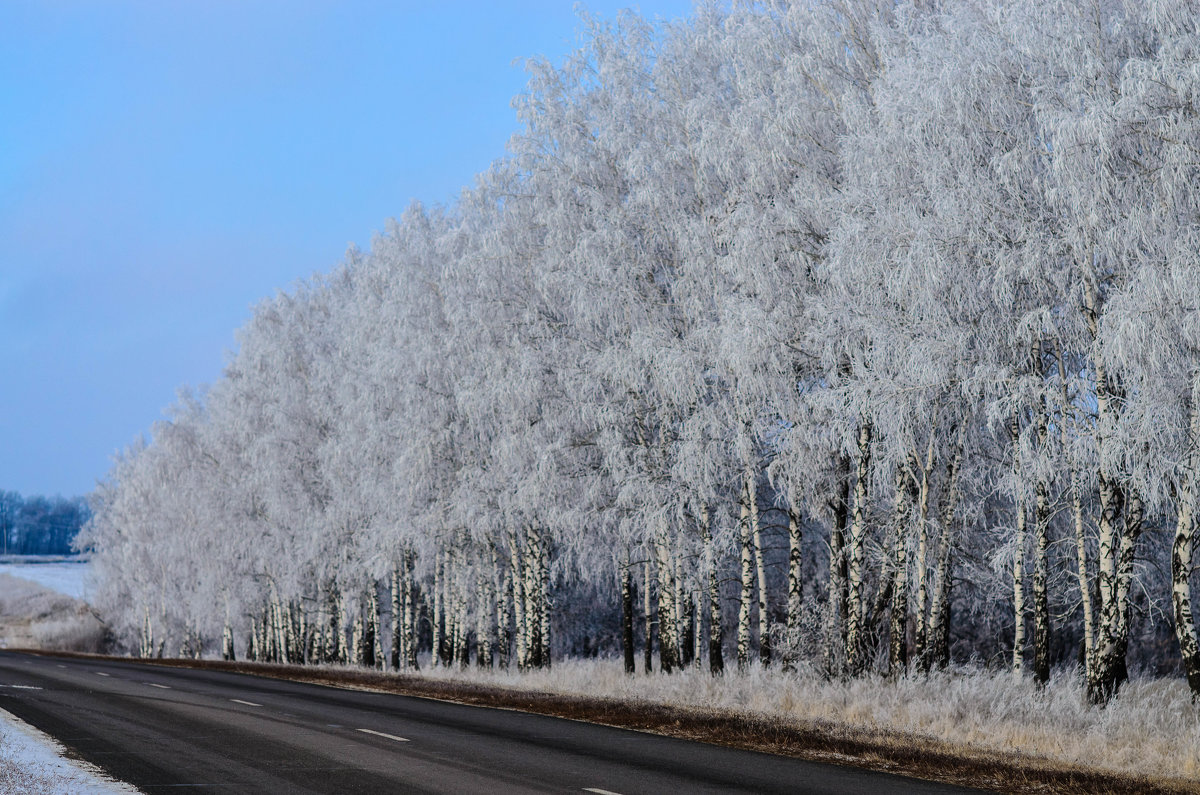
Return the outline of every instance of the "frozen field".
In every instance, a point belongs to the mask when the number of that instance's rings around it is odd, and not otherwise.
[[[87,602],[90,594],[89,563],[56,556],[43,559],[33,556],[26,556],[16,561],[10,560],[0,561],[0,574],[6,574],[33,582],[45,588]]]

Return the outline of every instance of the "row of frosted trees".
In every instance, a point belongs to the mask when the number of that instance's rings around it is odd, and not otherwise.
[[[503,157],[448,209],[415,208],[336,269],[258,306],[222,379],[199,395],[185,394],[148,441],[125,452],[95,496],[95,518],[85,536],[104,584],[99,598],[118,638],[141,654],[216,653],[295,662],[337,661],[411,668],[428,651],[434,664],[545,666],[557,655],[623,651],[627,670],[685,666],[806,665],[835,676],[916,670],[973,660],[1047,680],[1052,666],[1078,665],[1096,702],[1112,697],[1133,667],[1184,672],[1200,694],[1200,659],[1191,607],[1200,410],[1200,13],[1183,0],[1034,0],[955,2],[817,0],[796,4],[702,5],[685,21],[585,20],[585,45],[561,65],[532,61],[528,91],[514,102],[524,127]]]

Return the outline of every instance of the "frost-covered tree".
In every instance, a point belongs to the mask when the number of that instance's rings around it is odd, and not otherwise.
[[[1195,17],[1188,3],[824,0],[808,3],[701,5],[689,19],[658,25],[628,13],[611,22],[585,17],[582,46],[561,64],[532,60],[510,149],[448,208],[412,207],[361,252],[257,306],[220,381],[189,397],[114,463],[82,539],[103,580],[98,599],[123,647],[143,655],[220,653],[273,661],[542,667],[560,654],[622,653],[627,671],[672,671],[686,665],[808,664],[831,675],[897,674],[976,659],[1046,682],[1053,666],[1080,664],[1093,700],[1115,695],[1133,663],[1166,664],[1158,640],[1171,631],[1193,690],[1200,690],[1200,654],[1192,608],[1200,345],[1196,326]]]

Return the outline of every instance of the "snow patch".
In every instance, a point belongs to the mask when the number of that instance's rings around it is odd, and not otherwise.
[[[46,734],[20,720],[7,711],[0,710],[0,791],[7,793],[78,793],[82,795],[109,795],[113,793],[138,793],[137,789],[123,782],[116,781],[90,763],[66,758],[64,747]]]

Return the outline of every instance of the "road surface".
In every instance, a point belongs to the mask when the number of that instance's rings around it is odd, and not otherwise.
[[[214,671],[162,667],[131,662],[61,658],[0,651],[0,706],[55,738],[84,759],[146,792],[183,790],[270,793],[502,793],[548,792],[634,795],[640,793],[950,793],[964,790],[900,777],[725,748],[562,719],[388,694],[373,693]]]

